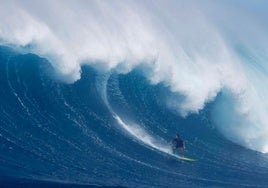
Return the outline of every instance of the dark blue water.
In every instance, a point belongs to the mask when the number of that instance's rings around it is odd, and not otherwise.
[[[179,116],[175,109],[169,109],[164,102],[166,98],[174,97],[167,86],[159,84],[152,86],[144,76],[145,72],[137,69],[127,74],[120,74],[112,73],[104,75],[96,71],[91,67],[82,67],[82,78],[73,84],[67,84],[57,79],[56,74],[48,61],[33,54],[19,54],[5,47],[0,47],[0,184],[7,187],[47,187],[94,186],[153,187],[268,187],[268,159],[265,155],[239,146],[225,139],[211,123],[211,107],[221,98],[221,94],[203,110],[198,114],[193,114],[183,118]],[[164,143],[169,147],[167,142],[178,132],[186,142],[186,156],[198,160],[194,162],[186,162],[178,160],[169,154],[152,147],[142,140],[132,135],[122,127],[114,117],[116,113],[128,125],[135,124],[151,137]]]

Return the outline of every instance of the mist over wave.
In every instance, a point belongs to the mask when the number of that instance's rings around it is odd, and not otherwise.
[[[22,52],[31,52],[48,59],[62,80],[71,83],[80,79],[81,65],[90,65],[102,72],[108,72],[127,73],[136,67],[140,67],[151,84],[163,83],[176,95],[165,100],[168,107],[174,109],[183,116],[193,113],[197,113],[218,96],[219,100],[215,105],[212,115],[213,122],[224,135],[232,141],[261,152],[268,152],[268,120],[267,115],[268,103],[265,97],[268,95],[267,32],[267,14],[263,7],[267,6],[267,2],[263,1],[256,3],[249,1],[193,1],[130,1],[66,1],[34,1],[30,0],[22,1],[13,0],[9,1],[2,0],[0,10],[0,37],[1,45],[10,46]]]

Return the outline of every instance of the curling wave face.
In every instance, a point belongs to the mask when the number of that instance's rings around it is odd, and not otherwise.
[[[163,1],[124,1],[108,2],[92,1],[88,2],[80,1],[22,1],[14,0],[10,1],[1,1],[0,14],[1,18],[0,29],[0,44],[15,48],[22,53],[31,52],[48,59],[60,78],[65,81],[71,83],[81,78],[81,65],[90,65],[102,72],[114,71],[120,73],[127,73],[137,67],[141,67],[146,71],[145,76],[153,84],[164,83],[171,91],[179,96],[167,99],[166,103],[170,108],[175,109],[183,116],[199,112],[221,92],[222,97],[213,114],[213,121],[220,131],[232,141],[249,148],[266,153],[268,149],[268,123],[267,115],[268,103],[265,99],[268,93],[267,38],[267,13],[263,7],[267,7],[267,2],[261,1],[256,4],[250,1],[242,1],[232,2],[228,1],[218,2],[187,0],[161,2]]]

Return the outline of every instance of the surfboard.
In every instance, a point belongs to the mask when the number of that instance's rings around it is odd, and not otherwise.
[[[194,159],[186,157],[182,157],[178,155],[170,153],[169,154],[175,158],[180,160],[192,162],[196,161],[198,160]]]
[[[179,159],[186,161],[189,161],[192,162],[197,160],[185,157],[182,157],[178,156]]]

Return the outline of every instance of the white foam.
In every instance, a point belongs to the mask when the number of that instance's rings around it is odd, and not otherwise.
[[[122,120],[119,116],[115,114],[114,117],[117,121],[124,129],[125,130],[132,136],[136,139],[144,144],[165,153],[170,154],[171,154],[171,150],[168,146],[167,148],[168,143],[165,144],[160,142],[158,139],[158,141],[156,140],[147,133],[144,129],[137,125],[128,125],[124,122]]]

